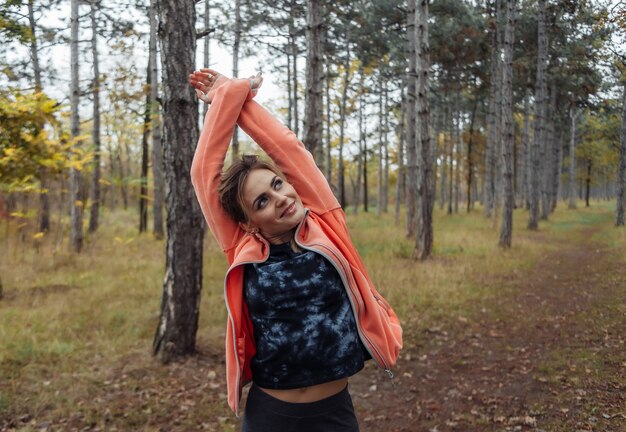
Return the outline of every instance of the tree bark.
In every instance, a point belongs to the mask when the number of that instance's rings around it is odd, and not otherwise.
[[[379,81],[378,85],[379,89],[378,100],[379,104],[378,111],[379,122],[378,129],[378,159],[377,182],[377,216],[381,216],[383,212],[384,202],[384,197],[383,162],[383,146],[384,148],[383,140],[384,130],[383,119],[384,115],[383,110],[383,81],[382,68],[379,68]]]
[[[29,26],[31,33],[30,51],[35,82],[35,92],[42,92],[41,70],[39,58],[39,52],[36,23],[34,17],[33,0],[29,0],[27,4],[28,8],[28,14]],[[39,205],[39,232],[47,232],[50,228],[50,208],[49,195],[48,170],[41,166],[38,171],[38,175],[40,182]]]
[[[151,97],[151,93],[149,90],[146,94],[144,118],[142,138],[142,151],[141,164],[140,185],[139,208],[139,233],[146,232],[148,228],[148,167],[149,145],[148,145],[150,129]],[[149,58],[146,80],[147,88],[150,89],[152,85],[151,78],[151,71],[150,69],[151,59]],[[149,52],[149,57],[152,53]]]
[[[79,0],[71,0],[71,7],[71,90],[70,100],[71,108],[71,116],[70,123],[71,135],[73,142],[70,152],[72,158],[78,157],[80,144],[76,141],[80,134],[79,107],[79,97],[80,93],[79,82],[79,62],[78,58],[79,54],[78,40],[79,26]],[[80,190],[81,186],[81,172],[72,166],[69,173],[70,181],[70,206],[71,210],[70,219],[71,226],[70,235],[70,239],[72,250],[78,253],[82,250],[83,242],[83,210],[84,204],[81,198]]]
[[[389,110],[388,107],[388,89],[385,81],[383,81],[383,108],[384,106],[383,119],[383,155],[384,159],[383,170],[384,168],[383,177],[383,192],[382,201],[383,205],[382,208],[384,213],[388,213],[389,191],[389,160],[388,125]]]
[[[538,229],[538,225],[540,213],[540,201],[542,170],[541,166],[543,158],[542,151],[545,134],[544,131],[546,108],[546,99],[547,87],[546,78],[547,56],[547,39],[545,25],[545,0],[538,0],[538,48],[536,89],[535,100],[535,122],[532,152],[532,160],[530,172],[531,185],[528,229],[534,230]]]
[[[571,121],[571,131],[569,145],[569,171],[568,194],[569,201],[568,206],[569,209],[577,209],[577,199],[575,190],[576,184],[575,180],[576,176],[576,166],[575,147],[576,125],[576,121],[579,113],[576,107],[572,106],[569,113]]]
[[[530,188],[529,185],[529,171],[531,162],[530,159],[529,125],[530,121],[530,90],[527,86],[524,101],[523,127],[521,141],[522,153],[520,158],[521,160],[521,199],[524,207],[528,209],[528,197]]]
[[[434,204],[434,198],[432,194],[431,181],[432,163],[430,151],[429,119],[430,115],[428,98],[429,84],[430,54],[428,40],[428,0],[419,0],[416,11],[416,40],[418,65],[417,70],[417,109],[418,121],[417,139],[419,143],[420,155],[419,188],[419,196],[420,202],[418,220],[418,231],[415,255],[420,260],[425,260],[431,255],[433,244],[433,231],[432,216]]]
[[[345,186],[344,162],[343,155],[345,135],[346,112],[347,106],[347,94],[350,81],[350,70],[351,56],[349,44],[346,48],[346,55],[344,67],[344,71],[340,118],[339,156],[338,165],[338,184],[339,202],[344,209],[346,205]]]
[[[91,7],[92,45],[93,70],[94,74],[93,79],[93,121],[92,138],[94,149],[93,173],[92,178],[91,197],[90,218],[88,232],[93,233],[98,229],[99,223],[100,201],[101,189],[100,185],[101,171],[101,165],[100,114],[100,85],[99,58],[97,44],[97,28],[96,5],[92,0]]]
[[[202,281],[202,246],[205,224],[191,184],[190,169],[198,136],[198,107],[193,88],[187,84],[187,75],[195,68],[196,24],[195,4],[191,2],[180,2],[172,0],[160,0],[159,5],[159,37],[162,51],[164,125],[165,139],[164,154],[167,197],[167,231],[166,262],[160,318],[153,342],[153,353],[164,363],[176,356],[190,354],[195,351],[195,340],[198,322]]]
[[[592,161],[591,159],[587,159],[587,169],[585,183],[585,201],[586,207],[590,207],[590,199],[591,181]]]
[[[151,79],[152,84],[150,88],[151,96],[151,119],[152,141],[152,161],[153,183],[153,234],[156,239],[162,239],[164,236],[163,219],[163,210],[165,183],[163,171],[163,154],[162,143],[160,102],[158,99],[158,68],[157,57],[158,53],[157,48],[157,22],[158,0],[151,0],[150,7],[150,28],[149,51],[153,54],[149,56]]]
[[[354,194],[353,213],[355,216],[358,212],[358,208],[360,204],[360,200],[362,181],[363,159],[363,152],[365,135],[364,124],[364,96],[365,92],[364,85],[364,73],[362,64],[359,69],[359,89],[358,93],[359,107],[358,113],[359,135],[357,162],[357,176],[354,189]]]
[[[241,39],[242,28],[241,7],[241,0],[235,0],[234,9],[235,16],[234,31],[234,40],[232,62],[233,60],[233,78],[239,78],[239,51]],[[237,125],[235,125],[232,138],[231,151],[232,161],[235,161],[239,155],[239,135],[238,133],[239,129]]]
[[[454,168],[455,173],[454,186],[454,213],[458,213],[459,207],[460,181],[460,170],[462,163],[462,134],[461,111],[460,105],[461,93],[460,79],[459,78],[456,99],[456,116],[455,135],[456,155],[457,159]]]
[[[406,124],[406,96],[404,91],[405,85],[402,86],[401,109],[401,118],[397,127],[398,149],[398,175],[396,191],[394,214],[394,221],[397,226],[400,221],[400,210],[401,204],[405,199],[406,177],[406,169],[404,160]]]
[[[472,210],[475,197],[473,193],[472,189],[475,184],[474,173],[474,162],[473,147],[474,129],[477,106],[478,106],[478,97],[476,94],[474,101],[471,117],[469,134],[467,160],[468,171],[467,176],[467,203],[466,212],[468,213]]]
[[[625,223],[624,212],[626,197],[626,80],[623,85],[622,109],[621,126],[620,140],[619,161],[619,165],[617,181],[617,192],[616,215],[616,226],[624,226]]]
[[[444,104],[442,125],[441,130],[443,131],[442,138],[442,145],[441,154],[442,158],[441,169],[440,194],[439,201],[439,207],[442,211],[447,199],[447,194],[446,190],[447,182],[447,169],[448,151],[449,133],[445,133],[448,127],[449,107],[447,103],[447,93],[442,99]]]
[[[504,190],[503,199],[502,222],[499,242],[499,246],[505,248],[510,248],[512,243],[514,197],[513,170],[513,153],[515,144],[514,139],[513,106],[513,53],[515,16],[514,15],[515,4],[514,0],[506,0],[506,22],[504,32],[504,45],[502,103],[503,101],[502,111],[504,123],[502,132],[503,150],[503,170]]]
[[[488,132],[485,153],[485,180],[483,201],[484,207],[483,211],[486,218],[490,218],[494,217],[494,209],[497,205],[496,189],[497,175],[497,165],[499,134],[499,124],[500,118],[499,114],[500,92],[501,77],[500,58],[499,54],[501,47],[500,39],[501,15],[501,9],[500,2],[496,1],[493,19],[495,20],[495,29],[492,35],[492,47],[490,72],[491,80],[488,107],[487,124]]]
[[[331,146],[331,135],[330,131],[331,117],[331,113],[330,106],[331,108],[330,97],[330,73],[329,66],[327,63],[327,70],[325,82],[326,86],[325,90],[326,94],[326,138],[325,159],[326,157],[325,166],[325,175],[328,182],[332,185],[332,169]]]
[[[208,34],[203,40],[203,63],[204,67],[210,67],[210,39]],[[203,21],[205,30],[210,30],[210,0],[204,0],[205,4],[203,17]],[[202,106],[202,112],[203,114],[202,119],[204,119],[208,110],[209,104],[204,103],[200,102]]]
[[[407,150],[407,188],[406,201],[407,213],[406,238],[414,238],[417,233],[418,172],[417,137],[417,115],[416,111],[417,87],[417,73],[416,69],[417,61],[416,9],[416,0],[408,0],[407,27],[407,54],[408,64],[407,87],[407,140],[406,144]]]
[[[318,166],[321,166],[322,121],[323,115],[323,89],[322,84],[323,60],[322,47],[324,42],[322,2],[314,0],[307,0],[307,19],[306,40],[307,46],[306,69],[306,91],[304,125],[304,133],[303,144],[314,156]]]
[[[298,88],[297,65],[298,50],[297,43],[297,32],[295,26],[295,22],[297,15],[296,5],[295,1],[292,1],[290,7],[289,37],[292,59],[292,74],[293,108],[293,131],[297,137],[299,134],[299,123],[298,100]]]

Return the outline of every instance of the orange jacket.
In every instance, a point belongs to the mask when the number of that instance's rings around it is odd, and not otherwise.
[[[376,290],[366,272],[365,267],[349,236],[344,213],[324,177],[318,169],[311,155],[293,133],[253,100],[249,80],[232,80],[218,88],[208,111],[192,164],[191,179],[201,207],[210,229],[225,253],[230,266],[225,277],[225,298],[228,315],[226,338],[226,362],[228,402],[232,410],[237,414],[243,386],[252,380],[250,361],[256,351],[252,325],[243,296],[244,263],[264,262],[269,256],[269,243],[258,234],[247,233],[225,213],[220,204],[217,192],[225,157],[235,124],[239,125],[270,157],[297,191],[307,211],[304,219],[296,230],[295,240],[301,247],[320,253],[336,267],[346,287],[362,341],[378,365],[390,374],[402,346],[402,330],[397,316]]]

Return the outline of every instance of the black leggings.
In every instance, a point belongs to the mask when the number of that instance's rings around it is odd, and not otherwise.
[[[247,400],[241,432],[358,432],[359,428],[351,398],[347,386],[341,392],[319,401],[308,403],[292,403],[279,400],[259,389],[256,385],[252,384]]]

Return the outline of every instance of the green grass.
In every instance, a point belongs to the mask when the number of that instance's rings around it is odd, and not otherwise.
[[[39,240],[25,227],[24,242],[15,230],[0,229],[0,242],[8,253],[1,258],[0,271],[5,297],[0,303],[0,414],[20,415],[26,413],[37,420],[70,418],[80,410],[83,424],[113,424],[137,427],[168,418],[167,404],[133,407],[129,416],[122,416],[129,406],[107,403],[105,396],[112,386],[106,383],[115,372],[130,364],[149,375],[156,381],[169,379],[171,370],[158,364],[150,355],[152,339],[157,324],[162,291],[165,240],[156,240],[149,234],[136,234],[135,212],[104,212],[99,232],[88,238],[83,253],[76,255],[68,252],[67,233],[53,233]],[[547,253],[561,247],[565,241],[586,241],[582,229],[598,226],[593,238],[611,248],[623,247],[626,242],[626,230],[613,229],[613,203],[602,202],[570,212],[561,202],[557,211],[534,232],[526,230],[528,212],[515,210],[513,247],[506,251],[498,247],[499,229],[477,209],[469,214],[447,215],[437,209],[434,216],[435,240],[434,257],[422,263],[411,259],[415,241],[406,239],[403,224],[395,225],[392,213],[379,218],[372,212],[348,217],[348,223],[354,240],[378,289],[384,294],[404,322],[407,346],[419,344],[419,330],[464,312],[469,301],[498,294],[492,281],[521,275]],[[198,341],[200,350],[222,352],[226,314],[223,297],[223,283],[226,261],[211,235],[207,234],[205,244],[203,286]],[[214,398],[189,409],[189,428],[207,420],[207,408],[226,418],[219,421],[221,431],[234,427],[224,403]],[[128,378],[119,385],[144,388],[146,376]],[[103,411],[111,406],[111,420],[106,420]],[[214,369],[221,375],[223,366],[219,363]],[[226,391],[220,388],[210,394]]]

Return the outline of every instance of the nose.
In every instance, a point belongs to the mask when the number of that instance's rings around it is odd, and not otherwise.
[[[277,190],[275,197],[276,207],[280,207],[279,208],[283,206],[287,203],[287,197],[279,192]]]

